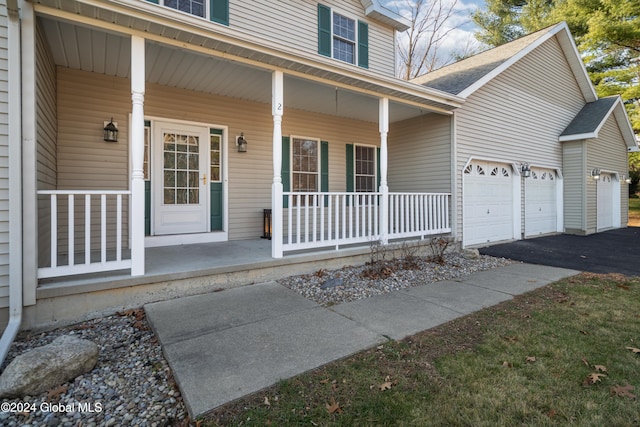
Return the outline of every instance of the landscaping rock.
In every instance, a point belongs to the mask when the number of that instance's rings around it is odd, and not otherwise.
[[[473,260],[478,259],[480,256],[478,249],[464,249],[463,251],[463,255],[466,259]]]
[[[16,357],[6,368],[0,377],[0,397],[22,397],[26,395],[33,396],[41,393],[75,378],[92,370],[98,361],[99,347],[91,341],[81,339],[71,336],[61,336],[50,344],[31,350]]]
[[[323,289],[333,288],[344,285],[343,284],[343,280],[340,278],[331,278],[323,283],[320,287]]]

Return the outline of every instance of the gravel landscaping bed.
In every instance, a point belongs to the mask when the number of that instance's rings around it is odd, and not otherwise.
[[[36,396],[29,396],[22,399],[2,399],[0,403],[28,403],[31,409],[20,413],[0,411],[0,426],[83,426],[190,426],[190,420],[157,339],[149,327],[143,309],[138,309],[46,332],[22,332],[11,347],[6,362],[30,349],[51,343],[58,336],[71,335],[92,341],[100,347],[98,363],[93,370],[68,383]],[[485,256],[467,257],[459,253],[445,254],[442,264],[423,257],[416,257],[409,260],[396,259],[357,267],[351,266],[329,271],[320,270],[312,274],[288,277],[279,281],[283,285],[324,306],[333,305],[437,281],[454,279],[476,271],[485,270],[509,264],[508,260]]]
[[[409,261],[401,259],[395,259],[374,265],[369,264],[356,267],[351,266],[336,270],[320,270],[312,274],[293,276],[279,280],[279,283],[314,301],[323,306],[329,306],[382,294],[410,287],[422,285],[432,282],[455,279],[479,271],[486,270],[513,263],[503,258],[496,258],[487,256],[467,257],[457,252],[444,255],[444,262],[438,263],[426,257],[415,257]]]

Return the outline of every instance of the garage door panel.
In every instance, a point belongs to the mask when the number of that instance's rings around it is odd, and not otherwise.
[[[613,227],[613,201],[614,181],[611,174],[602,173],[596,185],[597,197],[597,231],[607,229]]]
[[[536,168],[532,168],[531,176],[525,180],[525,235],[526,237],[550,233],[557,231],[557,177],[554,170]]]
[[[513,182],[509,165],[474,162],[465,169],[464,186],[464,222],[463,229],[465,244],[470,245],[513,239]]]

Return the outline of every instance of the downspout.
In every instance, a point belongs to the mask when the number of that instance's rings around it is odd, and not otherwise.
[[[8,26],[8,97],[9,109],[8,116],[9,172],[9,248],[9,321],[0,340],[0,366],[4,361],[10,347],[20,328],[22,317],[23,296],[22,281],[22,225],[21,136],[21,121],[20,82],[21,77],[20,42],[20,22],[18,0],[7,0]]]

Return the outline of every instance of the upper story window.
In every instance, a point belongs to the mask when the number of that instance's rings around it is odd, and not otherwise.
[[[318,3],[318,52],[323,55],[365,68],[368,68],[368,24],[348,17],[337,12],[333,12],[330,8]]]
[[[229,25],[229,0],[147,0],[147,1],[180,11],[191,15],[204,18],[225,25]]]

